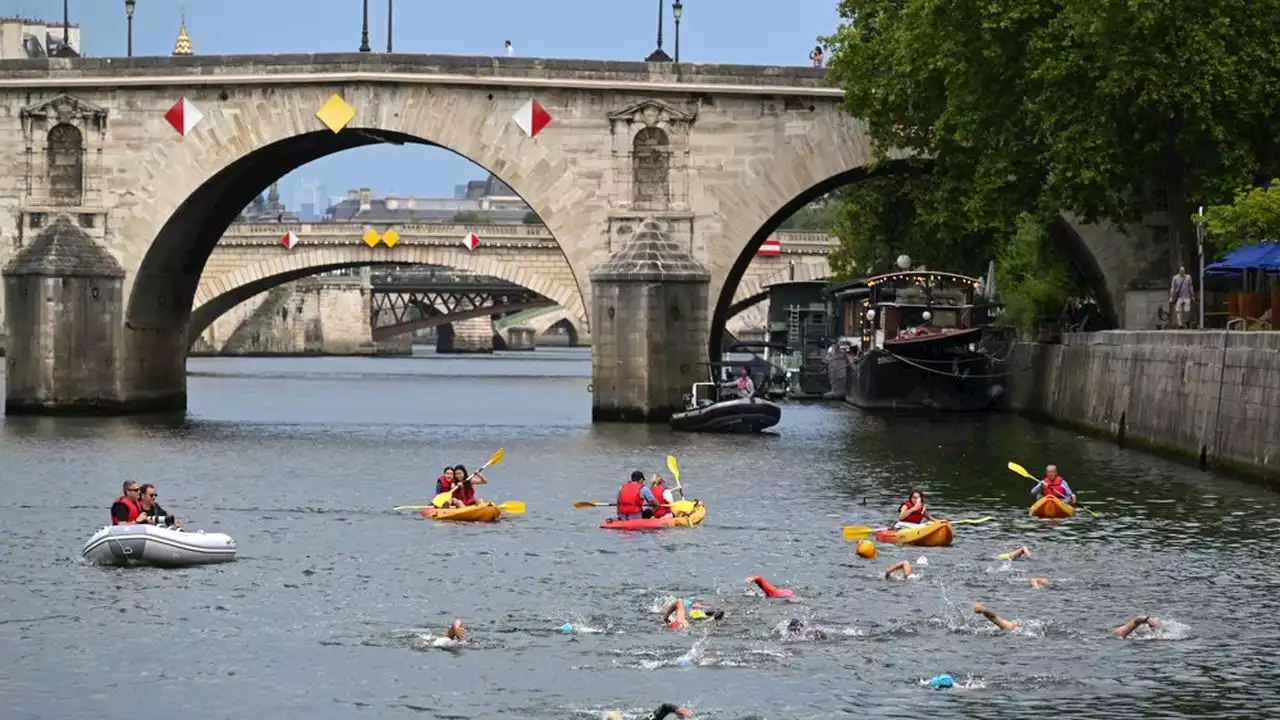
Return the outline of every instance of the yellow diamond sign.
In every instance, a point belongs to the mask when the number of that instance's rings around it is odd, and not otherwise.
[[[335,93],[320,107],[315,114],[318,119],[333,132],[337,133],[345,127],[355,116],[355,110],[339,96]]]
[[[380,235],[370,227],[362,237],[363,241],[371,248],[376,246],[381,239]]]
[[[390,248],[395,246],[399,242],[400,237],[397,231],[393,228],[387,231],[382,237],[383,242]]]

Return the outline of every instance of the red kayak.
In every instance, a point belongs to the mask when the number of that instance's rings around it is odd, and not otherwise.
[[[662,529],[676,527],[691,527],[700,523],[706,515],[706,507],[698,502],[691,513],[685,514],[670,515],[660,518],[637,519],[621,520],[614,518],[607,519],[599,526],[604,529],[627,530],[643,530]]]

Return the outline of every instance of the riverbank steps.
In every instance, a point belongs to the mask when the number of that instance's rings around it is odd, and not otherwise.
[[[1210,331],[1109,331],[1065,335],[1061,344],[1019,343],[1011,356],[1010,406],[1024,415],[1132,443],[1208,467],[1222,468],[1280,484],[1280,332]]]

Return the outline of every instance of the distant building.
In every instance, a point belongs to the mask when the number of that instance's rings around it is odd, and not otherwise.
[[[66,28],[67,44],[63,44],[64,30],[63,23],[16,17],[0,18],[0,59],[22,59],[52,57],[81,57],[81,36],[80,27],[76,24],[71,24]]]
[[[532,209],[505,183],[491,175],[487,179],[469,182],[464,186],[457,186],[454,198],[424,198],[390,195],[383,198],[374,198],[370,188],[350,189],[346,196],[335,199],[325,213],[325,220],[340,222],[390,223],[395,222],[452,222],[461,214],[465,222],[496,224],[524,224]]]
[[[266,196],[260,195],[252,201],[250,205],[243,210],[237,218],[238,222],[263,223],[288,222],[299,222],[299,217],[287,209],[280,199],[278,183],[273,183]]]

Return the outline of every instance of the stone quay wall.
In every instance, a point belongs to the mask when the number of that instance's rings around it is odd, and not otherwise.
[[[1204,331],[1108,331],[1065,335],[1062,344],[1017,344],[1011,358],[1010,407],[1024,415],[1105,436],[1198,463],[1203,468],[1217,468],[1280,482],[1280,332]]]

